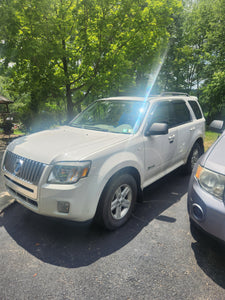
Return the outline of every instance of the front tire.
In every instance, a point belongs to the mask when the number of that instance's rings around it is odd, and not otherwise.
[[[109,182],[106,186],[100,199],[96,214],[96,218],[97,222],[104,226],[106,228],[110,230],[114,230],[118,228],[128,221],[130,217],[136,201],[137,195],[137,184],[133,176],[129,174],[120,174],[113,176]]]

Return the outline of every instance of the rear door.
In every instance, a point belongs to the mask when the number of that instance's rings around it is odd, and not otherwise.
[[[183,100],[173,100],[172,103],[175,117],[173,126],[177,128],[177,154],[174,160],[174,163],[182,163],[186,157],[190,150],[190,145],[192,145],[193,141],[193,137],[195,133],[196,128],[191,116],[190,111],[186,104],[187,103]]]

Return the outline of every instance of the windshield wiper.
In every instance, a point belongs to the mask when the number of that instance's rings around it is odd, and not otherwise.
[[[100,131],[108,132],[110,130],[102,128],[88,125],[83,125],[82,128],[93,130]]]
[[[68,123],[68,126],[78,128],[83,128],[83,125],[75,124],[70,123],[69,125]]]
[[[71,124],[73,123],[69,124],[69,126],[77,128],[87,129],[99,131],[107,132],[110,130],[103,128],[97,127],[89,125],[82,124],[84,125],[78,124]]]

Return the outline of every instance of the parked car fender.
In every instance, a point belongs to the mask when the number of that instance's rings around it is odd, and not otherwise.
[[[104,162],[98,172],[97,177],[97,187],[98,185],[97,198],[99,199],[104,189],[108,182],[115,174],[123,172],[134,173],[140,178],[140,187],[143,180],[144,168],[143,164],[142,164],[144,160],[140,160],[134,153],[129,152],[125,152],[121,153],[121,152],[115,154],[111,156],[105,161]]]

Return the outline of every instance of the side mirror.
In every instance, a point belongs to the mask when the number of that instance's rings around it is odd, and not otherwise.
[[[149,127],[151,128],[147,128],[145,132],[145,136],[158,135],[164,135],[168,134],[168,124],[164,123],[154,123]]]
[[[224,121],[220,120],[215,120],[213,121],[212,121],[209,127],[210,130],[217,133],[222,133],[224,129]]]

